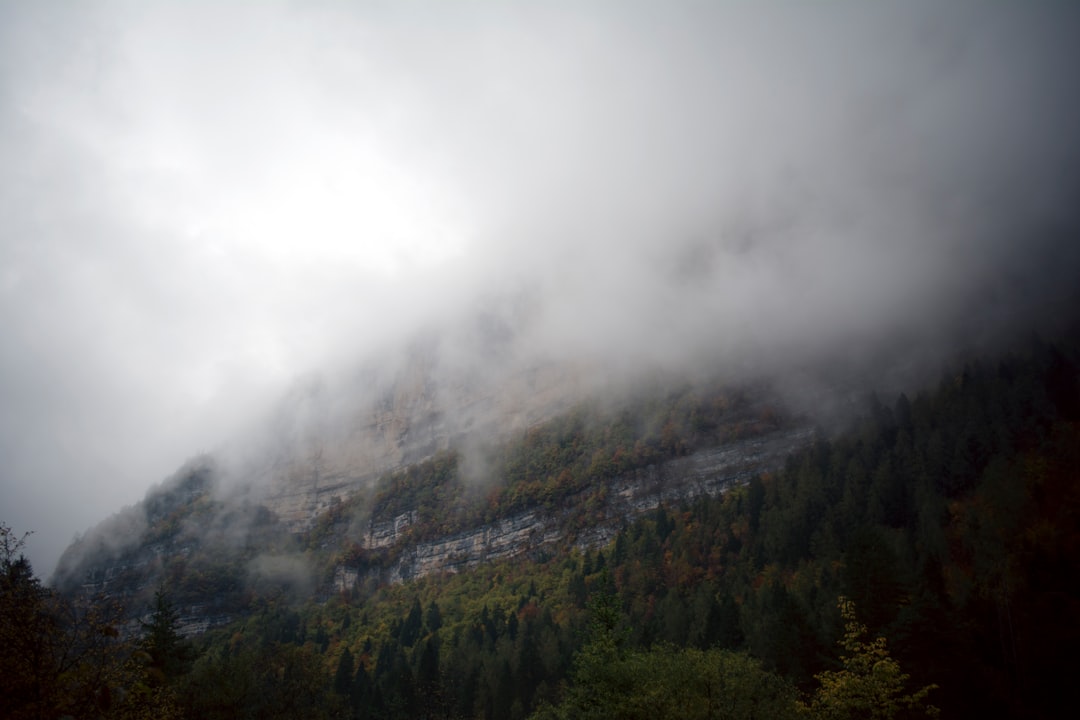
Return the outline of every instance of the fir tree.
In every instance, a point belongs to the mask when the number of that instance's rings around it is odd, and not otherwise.
[[[147,656],[149,675],[152,680],[160,684],[166,684],[189,672],[195,657],[194,649],[179,632],[179,615],[169,599],[162,586],[155,592],[154,609],[149,622],[141,622],[144,633],[140,646]]]

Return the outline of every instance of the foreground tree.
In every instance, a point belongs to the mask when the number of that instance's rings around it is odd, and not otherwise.
[[[63,598],[41,584],[22,552],[26,536],[16,536],[7,525],[0,523],[0,718],[13,720],[70,717],[168,720],[179,715],[170,695],[149,687],[143,667],[133,658],[131,644],[123,639],[118,629],[123,616],[121,607],[106,600],[76,601]]]
[[[798,711],[795,689],[780,677],[763,669],[760,662],[746,654],[720,649],[684,649],[665,644],[646,650],[626,650],[625,645],[627,634],[613,594],[600,594],[589,603],[592,616],[589,641],[576,656],[571,684],[561,704],[541,708],[533,717],[537,720],[553,720],[586,718],[631,720],[700,719],[749,720],[753,718],[794,718]]]
[[[48,610],[49,592],[34,575],[29,562],[22,553],[26,536],[18,536],[6,525],[0,523],[0,718],[47,717],[55,695],[56,681],[48,640],[57,630],[56,620]]]
[[[144,633],[140,648],[146,655],[148,676],[151,681],[157,684],[169,684],[189,672],[195,657],[194,647],[179,633],[179,616],[165,592],[164,587],[159,587],[155,593],[154,609],[149,622],[141,622]]]
[[[793,718],[797,715],[796,693],[793,687],[780,677],[763,669],[759,661],[744,653],[716,649],[704,650],[663,645],[646,651],[634,651],[605,667],[594,666],[574,676],[574,685],[565,702],[543,717],[566,718],[610,718],[650,720],[700,719],[749,720],[753,718]]]
[[[874,720],[887,720],[910,717],[938,717],[938,709],[926,702],[927,695],[938,686],[929,685],[910,693],[905,691],[910,676],[902,672],[898,662],[891,657],[883,636],[866,642],[867,628],[856,619],[854,603],[842,596],[838,604],[845,627],[844,638],[839,642],[846,652],[842,657],[843,669],[821,673],[816,676],[820,684],[807,708],[813,717],[823,720],[840,720],[870,718]]]

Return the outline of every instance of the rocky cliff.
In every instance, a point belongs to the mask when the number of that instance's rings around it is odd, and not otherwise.
[[[340,563],[334,568],[333,588],[340,591],[354,588],[362,579],[374,577],[381,581],[398,582],[435,573],[463,571],[489,561],[526,554],[536,555],[569,540],[579,546],[599,546],[610,540],[622,525],[662,504],[674,506],[702,495],[717,495],[758,475],[778,468],[787,456],[813,442],[816,433],[806,425],[767,433],[617,476],[572,498],[570,502],[559,508],[537,507],[460,533],[430,541],[414,542],[409,532],[415,514],[408,512],[387,520],[371,522],[363,537],[363,547],[370,550],[397,549],[396,561],[388,567],[372,569],[361,563]]]
[[[223,499],[215,493],[215,468],[209,460],[194,464],[148,495],[143,503],[122,512],[68,549],[54,581],[63,590],[110,597],[124,602],[138,614],[161,583],[171,586],[187,632],[200,632],[242,614],[253,596],[268,594],[301,599],[354,589],[363,584],[395,583],[432,574],[463,571],[485,562],[524,555],[535,557],[571,546],[601,546],[631,519],[662,504],[676,505],[704,494],[715,495],[781,465],[788,455],[812,442],[816,433],[806,425],[797,425],[764,432],[609,478],[556,503],[539,503],[512,514],[446,534],[416,539],[417,512],[410,509],[387,516],[371,514],[356,536],[355,522],[341,522],[341,531],[318,544],[297,525],[308,526],[331,511],[314,513],[302,523],[280,519],[271,505]],[[343,552],[350,543],[360,545],[361,557]]]
[[[557,502],[535,498],[491,518],[468,511],[441,532],[421,523],[416,509],[399,500],[370,504],[388,474],[449,451],[521,441],[532,430],[596,394],[598,373],[584,364],[519,365],[506,338],[484,325],[474,346],[431,338],[352,376],[313,379],[297,385],[244,453],[226,459],[200,458],[148,494],[142,503],[124,510],[71,545],[60,562],[53,583],[65,591],[108,595],[139,609],[162,582],[168,584],[190,628],[197,629],[244,611],[254,596],[278,594],[300,599],[356,587],[360,582],[396,582],[433,573],[460,571],[495,559],[605,542],[627,520],[658,505],[719,492],[781,463],[787,455],[813,439],[809,428],[772,417],[774,398],[760,386],[736,391],[664,391],[650,384],[641,416],[622,398],[624,430],[631,425],[629,447],[648,441],[658,461],[618,475],[585,473],[571,496],[560,495]],[[701,442],[660,452],[674,416]],[[608,423],[619,403],[599,402],[587,425]],[[486,481],[497,486],[507,480],[494,476]],[[484,502],[478,494],[467,502]]]

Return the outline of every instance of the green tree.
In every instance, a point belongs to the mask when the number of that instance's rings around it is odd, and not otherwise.
[[[403,646],[408,647],[414,646],[421,635],[423,628],[423,613],[418,597],[414,597],[410,610],[401,625],[399,637],[399,641]]]
[[[123,615],[121,607],[102,600],[86,603],[69,600],[46,588],[34,574],[29,562],[22,554],[26,536],[17,537],[6,524],[0,523],[0,716],[6,719],[70,717],[137,718],[175,718],[176,708],[173,698],[162,693],[144,692],[143,674],[137,664],[130,660],[131,646],[121,638],[117,627]]]
[[[442,626],[442,615],[439,607],[435,600],[432,600],[426,610],[425,615],[424,624],[428,633],[436,633]]]
[[[334,691],[340,695],[348,697],[351,693],[353,683],[354,667],[354,659],[350,650],[346,647],[339,659],[335,674],[334,685]]]
[[[824,720],[869,719],[876,720],[889,720],[893,718],[915,716],[938,717],[937,707],[926,703],[926,698],[936,685],[929,685],[909,694],[904,690],[910,676],[902,672],[898,662],[891,657],[882,636],[866,642],[867,628],[857,621],[853,602],[841,596],[838,604],[845,624],[845,633],[840,643],[844,650],[841,670],[823,672],[815,676],[821,685],[813,695],[808,708],[812,717]]]
[[[560,705],[543,708],[534,717],[538,720],[573,718],[636,720],[715,719],[736,720],[755,718],[795,718],[798,709],[794,687],[780,677],[763,669],[760,663],[747,654],[717,649],[703,651],[695,648],[683,649],[664,644],[647,651],[632,651],[605,664],[582,662],[576,666],[573,685]]]
[[[179,633],[179,615],[166,594],[163,586],[155,592],[154,609],[149,622],[141,622],[144,634],[139,647],[146,654],[148,677],[152,684],[168,684],[189,673],[195,657],[195,651],[191,644]]]
[[[50,707],[56,690],[56,675],[47,640],[58,631],[56,619],[48,609],[49,592],[34,575],[30,563],[22,553],[27,535],[16,536],[7,525],[0,524],[0,716],[10,718],[43,716]]]
[[[719,649],[682,649],[670,644],[660,645],[650,650],[630,650],[626,645],[628,634],[616,595],[601,591],[590,600],[590,624],[588,640],[575,657],[570,686],[560,704],[542,707],[534,716],[535,720],[588,719],[653,720],[710,718],[725,719],[794,717],[797,710],[795,689],[780,677],[763,669],[760,662],[745,654]]]

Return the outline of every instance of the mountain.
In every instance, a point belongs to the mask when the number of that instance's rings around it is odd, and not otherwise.
[[[524,717],[535,711],[577,716],[592,690],[631,699],[641,666],[723,667],[793,708],[831,702],[818,685],[857,673],[851,653],[886,653],[896,679],[875,706],[905,697],[919,709],[928,701],[950,713],[1049,718],[1074,663],[1056,644],[1080,603],[1069,569],[1076,561],[1074,462],[1080,409],[1080,352],[1076,333],[977,347],[952,359],[934,384],[901,342],[821,356],[777,359],[740,372],[666,367],[632,373],[584,359],[573,362],[528,350],[528,313],[516,305],[502,316],[479,313],[356,368],[310,377],[297,384],[260,428],[217,453],[200,457],[67,548],[52,581],[59,594],[93,606],[121,606],[117,637],[136,637],[152,610],[172,602],[171,630],[192,640],[202,656],[169,682],[173,697],[191,716],[233,716],[241,706],[258,715],[345,714],[357,717]],[[275,696],[283,666],[300,685]],[[610,671],[586,672],[594,651]],[[606,637],[594,627],[606,611]]]
[[[1080,445],[1080,347],[1074,339],[1052,344],[1034,339],[1005,353],[976,355],[950,366],[935,385],[886,399],[869,396],[843,432],[826,432],[785,409],[769,384],[688,386],[613,403],[583,402],[481,448],[448,447],[341,494],[303,524],[281,520],[268,504],[224,484],[224,470],[209,459],[198,460],[70,550],[57,584],[122,600],[137,612],[161,584],[181,611],[176,627],[197,638],[202,657],[169,683],[190,716],[324,714],[363,717],[578,715],[595,697],[627,709],[676,694],[688,713],[711,683],[725,683],[732,701],[769,697],[779,712],[826,717],[831,702],[923,710],[927,702],[954,716],[1053,717],[1071,698],[1078,609],[1075,456]],[[893,680],[876,685],[858,674],[870,656]],[[684,668],[676,681],[664,668]]]
[[[602,546],[621,526],[655,507],[718,493],[781,465],[787,454],[812,442],[816,434],[808,418],[792,414],[768,383],[653,386],[619,399],[588,389],[584,367],[548,366],[510,372],[507,362],[483,378],[464,376],[442,362],[447,350],[431,339],[413,344],[391,374],[361,373],[367,384],[353,398],[338,398],[318,379],[301,385],[284,400],[265,441],[226,461],[209,456],[194,459],[135,506],[125,509],[72,544],[62,557],[52,583],[61,590],[121,599],[130,608],[143,608],[156,588],[165,582],[183,609],[187,632],[196,632],[246,613],[254,596],[283,594],[298,600],[434,574],[462,571],[496,559],[566,552],[566,548]],[[489,335],[484,351],[498,356]]]

